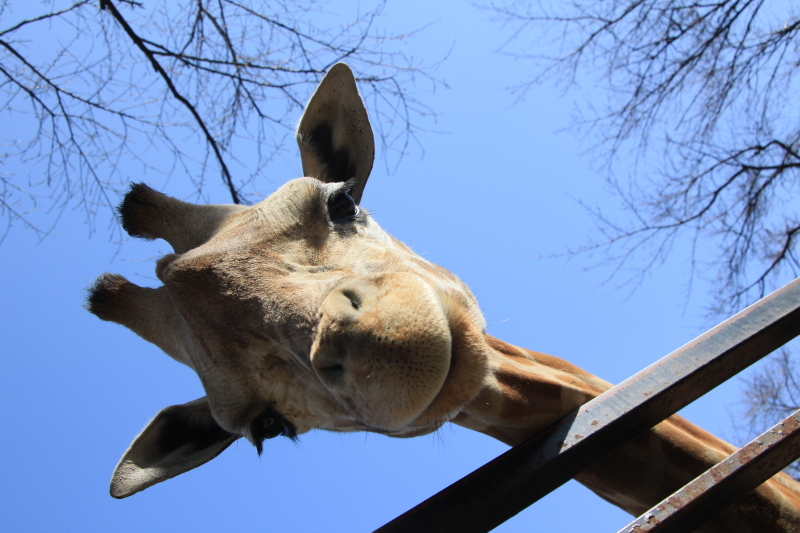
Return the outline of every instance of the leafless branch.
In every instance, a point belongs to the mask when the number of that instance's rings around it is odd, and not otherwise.
[[[737,310],[798,273],[796,228],[800,223],[796,205],[791,201],[800,191],[800,133],[797,102],[785,95],[797,92],[800,57],[800,10],[760,0],[717,0],[710,3],[669,0],[609,0],[594,2],[575,0],[568,3],[516,1],[494,3],[489,6],[514,36],[503,50],[532,63],[534,74],[515,88],[522,97],[535,84],[550,76],[573,84],[592,79],[610,96],[602,109],[580,124],[602,135],[596,149],[604,153],[608,183],[631,218],[620,224],[591,208],[604,237],[569,253],[600,253],[600,264],[614,263],[614,272],[633,272],[631,280],[638,280],[672,253],[675,244],[687,237],[691,243],[690,276],[714,274],[712,312],[726,313]],[[543,35],[555,36],[561,51],[552,57],[529,51],[525,37],[535,31],[537,44]],[[619,171],[620,150],[633,144],[638,162],[635,169]],[[626,174],[625,187],[616,176]]]
[[[796,198],[800,195],[800,127],[797,95],[800,66],[800,8],[794,3],[783,4],[764,0],[716,0],[708,2],[669,0],[574,0],[568,3],[513,1],[489,6],[512,32],[504,50],[534,65],[533,74],[515,88],[522,99],[533,85],[551,77],[572,85],[592,81],[609,97],[603,108],[578,125],[602,135],[595,148],[604,153],[606,179],[613,194],[620,200],[622,222],[588,205],[602,237],[567,254],[598,254],[597,265],[612,265],[611,277],[627,276],[626,282],[636,284],[688,241],[689,284],[698,276],[711,280],[711,314],[724,315],[739,309],[800,274],[798,255],[800,220]],[[789,350],[784,350],[749,378],[745,391],[745,411],[740,429],[748,440],[800,406],[799,370]],[[525,39],[529,31],[536,32],[536,43],[553,34],[562,47],[557,55],[548,57],[529,52]],[[618,179],[621,148],[632,146],[638,164]],[[794,464],[789,472],[800,477],[800,467]]]
[[[741,434],[741,440],[745,441],[753,438],[765,428],[772,426],[800,407],[800,383],[798,379],[800,369],[790,349],[784,348],[772,355],[747,381],[743,401],[745,409],[744,414],[737,426],[737,432]],[[800,462],[795,462],[784,470],[796,479],[800,479]]]
[[[145,173],[186,175],[201,195],[209,174],[219,174],[233,202],[245,202],[248,196],[257,195],[253,181],[292,138],[293,121],[319,80],[333,63],[346,59],[362,82],[360,86],[383,128],[378,131],[384,153],[400,157],[430,111],[411,94],[421,80],[434,89],[439,83],[428,74],[428,68],[403,55],[400,44],[414,34],[386,35],[375,29],[384,4],[379,0],[371,10],[342,15],[320,13],[315,0],[278,0],[266,4],[252,0],[199,0],[138,2],[122,0],[82,1],[49,12],[38,4],[0,0],[6,28],[0,28],[0,113],[22,127],[7,131],[0,143],[5,150],[0,161],[11,167],[0,190],[0,216],[6,224],[4,236],[12,225],[37,228],[44,236],[68,207],[82,208],[91,224],[97,212],[110,212],[124,183]],[[28,178],[17,169],[28,168]]]

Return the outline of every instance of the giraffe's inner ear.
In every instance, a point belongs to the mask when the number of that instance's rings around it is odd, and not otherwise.
[[[186,404],[173,406],[163,409],[145,428],[125,453],[116,468],[112,477],[110,491],[114,498],[123,498],[197,467],[216,457],[239,437],[222,429],[213,418],[207,401],[204,397]]]
[[[358,92],[353,74],[347,65],[338,63],[326,74],[308,104],[298,127],[296,136],[300,149],[304,175],[326,182],[345,182],[354,178],[355,184],[350,193],[356,203],[360,203],[362,194],[373,165],[375,149],[374,138],[365,107]]]

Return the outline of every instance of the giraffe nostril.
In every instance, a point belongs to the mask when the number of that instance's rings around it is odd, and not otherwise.
[[[345,362],[346,355],[340,350],[336,349],[324,349],[318,351],[312,355],[312,364],[318,376],[327,386],[336,387],[341,387],[345,384],[347,370]]]
[[[342,290],[342,295],[346,297],[349,301],[353,309],[358,310],[362,307],[362,299],[359,294],[355,291],[351,289]]]
[[[333,364],[326,366],[318,367],[317,372],[320,378],[327,386],[337,388],[344,386],[345,380],[345,367],[341,364]]]
[[[319,371],[327,375],[332,376],[341,375],[344,371],[344,366],[341,364],[333,364],[328,366],[320,368]]]

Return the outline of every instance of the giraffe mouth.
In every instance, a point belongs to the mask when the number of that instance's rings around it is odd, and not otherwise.
[[[440,387],[433,396],[430,401],[415,418],[402,427],[395,429],[390,429],[374,426],[364,423],[365,430],[397,438],[408,438],[426,435],[435,432],[457,415],[460,411],[461,405],[442,415],[442,409],[439,404],[448,401],[441,396],[453,374],[454,349],[451,343],[449,362],[446,375]]]
[[[486,341],[485,326],[481,315],[477,321],[474,315],[460,305],[453,305],[450,299],[444,297],[443,301],[449,327],[451,340],[447,373],[438,391],[417,418],[405,428],[398,430],[398,437],[421,435],[435,431],[445,423],[454,419],[466,405],[475,399],[484,385],[484,380],[489,373],[488,360],[489,348]]]
[[[404,432],[434,403],[450,371],[452,347],[450,325],[438,291],[429,280],[408,272],[390,272],[347,279],[337,284],[325,297],[321,305],[321,315],[310,353],[311,364],[322,384],[349,413],[365,424],[369,431]]]

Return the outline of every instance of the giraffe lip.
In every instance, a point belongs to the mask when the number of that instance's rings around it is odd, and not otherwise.
[[[456,417],[466,405],[474,399],[484,385],[484,380],[489,370],[484,352],[474,347],[485,341],[485,334],[482,326],[463,314],[457,312],[457,307],[446,306],[451,341],[447,373],[438,391],[427,405],[408,427],[427,428],[425,427],[437,428]]]
[[[358,407],[354,405],[350,398],[337,398],[338,403],[348,412],[355,416],[360,430],[372,432],[394,437],[413,437],[427,434],[435,431],[451,418],[457,414],[458,409],[449,416],[442,417],[436,416],[430,419],[429,413],[437,404],[443,390],[451,377],[453,357],[453,347],[451,347],[446,376],[438,389],[424,408],[413,418],[400,427],[390,428],[371,424],[366,422]],[[429,419],[421,424],[417,424],[422,419]],[[454,410],[448,409],[448,413]]]
[[[401,437],[405,438],[425,435],[433,432],[439,429],[444,423],[444,422],[437,424],[430,424],[422,426],[413,426],[397,430],[390,431],[370,428],[369,431],[375,432],[392,437]]]
[[[391,430],[375,428],[370,427],[369,431],[377,432],[388,436],[399,437],[412,437],[419,436],[431,433],[438,429],[448,421],[457,415],[460,409],[446,409],[446,416],[430,416],[431,410],[437,410],[444,390],[452,378],[453,370],[453,363],[455,359],[455,346],[451,341],[451,344],[446,375],[439,388],[425,407],[419,413],[416,417],[401,428]],[[420,424],[421,420],[425,421]]]

